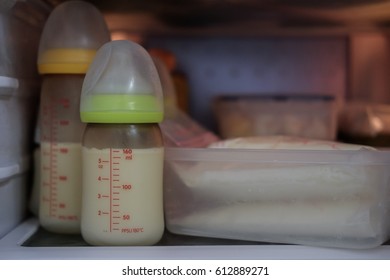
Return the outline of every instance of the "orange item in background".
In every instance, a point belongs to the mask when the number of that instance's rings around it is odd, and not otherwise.
[[[158,48],[149,48],[148,51],[150,55],[158,58],[163,61],[169,70],[173,81],[176,92],[177,105],[179,109],[180,109],[184,112],[189,113],[189,88],[187,78],[185,74],[176,68],[177,64],[176,58],[173,53],[167,50]]]

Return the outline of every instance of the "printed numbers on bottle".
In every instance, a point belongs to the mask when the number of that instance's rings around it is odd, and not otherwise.
[[[125,190],[131,190],[132,189],[132,185],[130,184],[124,184],[123,186],[122,184],[122,189]]]
[[[99,158],[98,161],[98,167],[99,169],[103,169],[103,162],[101,158]]]
[[[132,160],[132,149],[126,148],[128,149],[123,149],[123,153],[125,157],[124,159],[127,160]]]

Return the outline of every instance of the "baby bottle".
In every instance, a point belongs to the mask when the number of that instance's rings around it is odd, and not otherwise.
[[[163,120],[163,109],[162,90],[157,71],[149,54],[138,44],[128,41],[114,41],[104,45],[97,53],[84,81],[80,104],[80,119],[87,124],[82,143],[83,174],[82,189],[82,210],[81,233],[86,242],[92,245],[152,245],[159,241],[164,231],[163,198],[163,156],[164,152],[162,136],[158,123]]]
[[[80,1],[69,1],[56,7],[48,18],[43,31],[39,48],[38,61],[38,70],[43,76],[43,82],[41,91],[40,118],[41,148],[41,173],[39,215],[40,223],[46,230],[59,233],[80,233],[81,193],[81,141],[85,125],[80,121],[79,104],[82,85],[87,69],[99,47],[111,39],[102,15],[93,5]]]

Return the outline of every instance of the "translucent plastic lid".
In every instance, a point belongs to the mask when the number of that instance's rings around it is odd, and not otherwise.
[[[152,59],[145,49],[139,45],[133,42],[123,40],[121,41],[114,41],[107,43],[99,49],[86,75],[83,85],[80,103],[80,114],[82,122],[97,123],[157,123],[162,121],[163,117],[163,110],[162,89],[158,73]]]
[[[38,69],[41,74],[54,73],[86,73],[88,67],[96,53],[97,49],[110,40],[110,35],[103,17],[99,10],[91,4],[83,1],[69,1],[57,6],[50,15],[45,25],[40,42],[38,58]]]

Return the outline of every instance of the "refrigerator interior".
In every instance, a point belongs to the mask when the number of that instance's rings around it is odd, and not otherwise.
[[[268,95],[331,96],[339,107],[348,101],[372,102],[390,104],[390,11],[390,2],[369,0],[337,1],[274,0],[268,1],[224,1],[194,0],[188,1],[88,0],[101,10],[105,17],[113,40],[128,39],[137,42],[148,49],[164,49],[174,54],[176,61],[176,70],[185,75],[188,88],[178,98],[183,101],[183,108],[192,118],[211,131],[218,133],[218,126],[213,113],[212,101],[219,95]],[[175,235],[166,231],[162,240],[155,246],[133,247],[93,247],[86,244],[80,236],[66,236],[51,234],[40,228],[38,220],[29,210],[32,182],[32,161],[40,79],[35,69],[39,36],[49,12],[62,0],[13,0],[0,3],[0,37],[4,39],[5,47],[0,48],[0,56],[3,67],[0,72],[0,89],[3,85],[22,91],[27,87],[28,102],[13,114],[22,115],[26,122],[19,129],[25,131],[27,143],[21,143],[28,151],[15,149],[15,169],[5,164],[0,165],[0,199],[0,259],[240,259],[390,259],[390,246],[388,242],[377,248],[360,250],[331,248]],[[7,89],[0,97],[8,95]],[[5,172],[16,169],[13,174]]]

